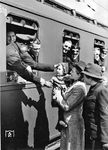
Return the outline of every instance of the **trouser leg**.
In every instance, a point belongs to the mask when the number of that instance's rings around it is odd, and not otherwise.
[[[102,150],[102,147],[100,141],[97,139],[93,139],[89,136],[91,135],[85,134],[85,150]]]

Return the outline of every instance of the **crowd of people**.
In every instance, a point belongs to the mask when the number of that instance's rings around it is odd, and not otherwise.
[[[35,56],[40,48],[40,42],[37,38],[32,39],[32,36],[28,35],[21,35],[23,38],[23,40],[30,40],[32,41],[30,46],[26,45],[27,44],[17,42],[16,35],[13,31],[9,31],[7,35],[7,69],[15,71],[23,78],[28,81],[48,87],[52,88],[52,98],[51,102],[53,107],[58,107],[58,122],[56,128],[61,134],[60,150],[108,150],[108,91],[107,87],[103,83],[103,73],[104,69],[102,69],[104,65],[100,66],[99,61],[100,57],[99,56],[101,54],[98,48],[95,48],[96,58],[94,63],[89,63],[87,64],[83,61],[79,60],[79,54],[80,48],[73,45],[71,40],[66,40],[63,44],[63,62],[53,65],[43,64],[35,61]],[[49,81],[39,77],[33,72],[33,69],[38,70],[51,72],[56,71],[56,75],[52,77]],[[66,69],[66,65],[68,62],[68,72]],[[87,85],[89,85],[89,89],[87,89]],[[29,54],[32,52],[32,55]],[[97,55],[98,51],[98,57]]]

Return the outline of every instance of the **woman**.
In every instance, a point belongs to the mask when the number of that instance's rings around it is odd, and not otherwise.
[[[63,110],[63,112],[65,123],[66,121],[68,125],[67,128],[62,128],[61,133],[61,137],[60,150],[83,150],[84,148],[84,124],[82,116],[82,106],[84,98],[87,92],[86,93],[86,88],[84,83],[82,82],[83,76],[81,72],[83,71],[85,67],[85,63],[81,61],[79,62],[73,66],[71,66],[71,68],[70,75],[71,73],[70,82],[70,86],[66,92],[64,93],[63,93],[59,90],[55,90],[55,92],[57,99],[58,104],[60,105]]]

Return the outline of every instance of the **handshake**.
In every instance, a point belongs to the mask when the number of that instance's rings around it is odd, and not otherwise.
[[[44,80],[46,79],[40,78],[40,82],[41,86],[45,86],[50,88],[51,86],[52,88],[52,83],[49,81]]]
[[[40,82],[41,86],[44,86],[46,84],[46,80],[42,78],[40,78]]]

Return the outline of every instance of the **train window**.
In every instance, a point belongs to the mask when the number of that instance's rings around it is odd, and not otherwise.
[[[39,55],[40,43],[39,38],[38,40],[39,25],[37,21],[36,21],[21,17],[10,14],[7,16],[6,31],[7,31],[6,34],[6,46],[8,47],[11,43],[15,43],[16,47],[17,45],[17,50],[18,50],[23,60],[26,57],[23,57],[24,52],[25,52],[30,55],[35,62],[38,62]],[[10,69],[7,64],[7,82],[11,81],[11,82],[15,81],[16,83],[18,76],[15,72],[11,71],[10,70]]]
[[[105,60],[107,53],[107,49],[105,47],[105,42],[101,40],[97,39],[94,39],[94,63],[100,65],[102,68],[102,72],[106,71],[105,70]]]
[[[79,61],[80,47],[79,48],[80,35],[77,33],[66,30],[64,30],[63,35],[63,47],[62,51],[63,55],[63,62],[71,62],[69,61],[74,62],[78,62]]]

